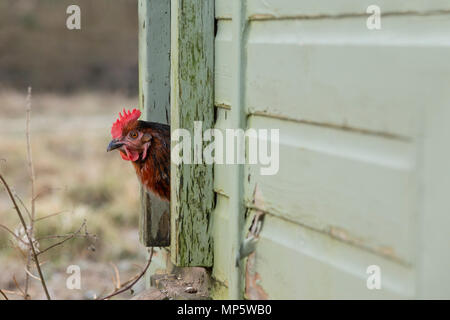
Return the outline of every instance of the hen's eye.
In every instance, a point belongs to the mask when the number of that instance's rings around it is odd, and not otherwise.
[[[131,131],[133,132],[130,132],[129,136],[133,139],[136,139],[138,137],[138,133],[135,131]]]

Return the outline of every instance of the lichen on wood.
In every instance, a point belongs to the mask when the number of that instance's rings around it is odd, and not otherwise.
[[[139,26],[139,98],[140,108],[143,112],[143,120],[169,124],[170,110],[170,0],[138,0]],[[170,209],[168,204],[157,197],[147,193],[141,189],[140,241],[147,247],[156,246],[162,247],[170,245]]]
[[[171,45],[171,95],[172,107],[171,122],[172,130],[179,128],[187,129],[193,137],[194,121],[202,121],[203,130],[213,127],[214,121],[213,93],[214,87],[213,79],[214,57],[214,1],[192,0],[173,0],[172,4]],[[210,222],[211,213],[214,207],[213,172],[213,165],[199,164],[183,164],[177,165],[172,162],[171,173],[171,255],[173,263],[179,266],[211,266],[213,261]]]

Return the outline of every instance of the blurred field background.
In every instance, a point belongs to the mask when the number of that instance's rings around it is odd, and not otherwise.
[[[34,166],[36,173],[36,193],[40,195],[36,203],[37,218],[60,211],[66,212],[36,223],[36,238],[76,231],[86,218],[89,232],[97,235],[97,240],[74,239],[40,257],[44,262],[43,268],[52,296],[59,299],[84,299],[110,292],[113,288],[113,262],[119,270],[122,282],[140,271],[139,266],[145,263],[145,248],[138,242],[138,185],[132,166],[121,159],[118,154],[105,153],[110,137],[110,127],[121,108],[136,107],[138,103],[137,38],[137,0],[87,0],[83,1],[47,0],[0,0],[0,149],[0,170],[9,183],[29,206],[30,188],[26,154],[25,123],[26,91],[29,84],[33,88],[31,128]],[[12,236],[0,228],[0,288],[17,291],[13,276],[22,284],[25,276],[24,259],[12,245]],[[19,221],[3,187],[0,190],[0,222],[13,230],[19,227]],[[81,266],[82,290],[67,290],[66,285],[66,268],[73,264]],[[71,4],[78,4],[81,8],[81,30],[66,30],[66,7]],[[31,278],[31,296],[35,299],[44,297],[39,282]],[[39,243],[41,250],[55,241],[42,239]]]

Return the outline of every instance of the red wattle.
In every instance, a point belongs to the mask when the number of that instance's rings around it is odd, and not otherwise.
[[[122,158],[123,159],[129,161],[136,161],[139,157],[139,153],[135,151],[131,150],[130,150],[126,147],[124,147],[126,154],[126,155],[122,152],[120,153]]]

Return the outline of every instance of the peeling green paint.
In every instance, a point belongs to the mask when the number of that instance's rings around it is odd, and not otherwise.
[[[139,24],[139,98],[140,108],[143,112],[143,119],[156,122],[168,124],[168,113],[170,113],[170,24],[170,1],[152,0],[139,0],[138,4]],[[146,246],[169,246],[170,238],[169,217],[170,213],[168,204],[157,197],[143,192],[141,187],[141,194],[140,237],[141,242]]]
[[[172,107],[171,122],[172,130],[183,128],[191,132],[193,137],[194,121],[203,121],[203,130],[213,127],[214,121],[213,91],[214,87],[213,79],[214,57],[214,1],[192,0],[173,0],[172,5],[171,79],[172,87],[171,95]],[[171,172],[171,255],[173,263],[178,266],[211,266],[213,261],[210,217],[214,206],[213,175],[213,166],[204,164],[188,165],[176,165],[172,163]]]

